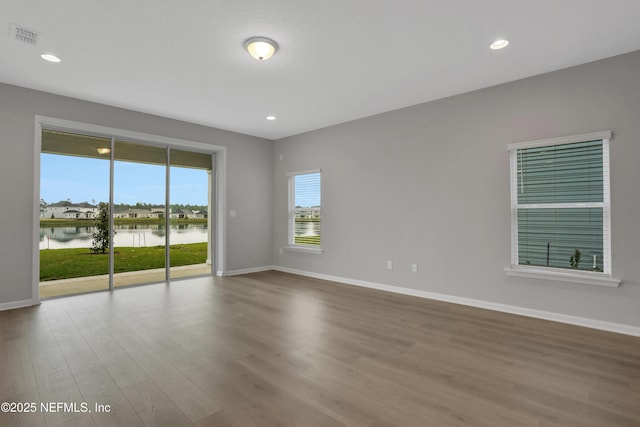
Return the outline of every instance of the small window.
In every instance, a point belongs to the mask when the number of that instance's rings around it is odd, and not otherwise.
[[[610,132],[597,133],[550,140],[521,143],[509,145],[511,170],[511,190],[512,268],[530,268],[542,270],[605,276],[611,276],[611,258],[609,164],[609,146]]]
[[[321,246],[321,174],[320,170],[314,170],[310,171],[296,172],[288,174],[289,184],[289,241],[288,243],[290,248],[297,248],[308,249],[312,251],[319,251]]]

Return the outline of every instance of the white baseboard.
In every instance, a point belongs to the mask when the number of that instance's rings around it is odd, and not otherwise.
[[[4,303],[0,303],[0,311],[8,310],[12,309],[28,307],[31,306],[39,304],[34,302],[32,299],[25,299],[27,300],[22,300]]]
[[[372,282],[329,275],[278,266],[264,266],[244,269],[232,270],[223,273],[218,271],[217,276],[232,276],[274,270],[314,278],[401,294],[475,307],[558,322],[618,333],[635,336],[640,336],[640,327],[557,313],[504,304],[449,295],[388,285]],[[0,303],[0,311],[26,307],[37,305],[32,299],[23,300],[4,303]]]
[[[277,266],[271,266],[273,270],[309,277],[347,284],[396,293],[475,307],[552,321],[634,336],[640,336],[640,327],[603,321],[581,317],[498,303],[418,290],[353,279],[334,276]]]
[[[217,276],[232,276],[246,274],[261,272],[266,271],[273,270],[276,268],[273,266],[263,266],[259,267],[247,268],[245,269],[231,270],[224,272],[217,272]]]

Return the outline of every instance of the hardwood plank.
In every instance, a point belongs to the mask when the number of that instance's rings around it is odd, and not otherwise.
[[[43,412],[47,426],[95,426],[92,415],[87,412],[82,412],[81,403],[86,402],[75,382],[67,387],[46,390],[39,393],[40,403],[56,402],[75,403],[80,410],[79,412],[69,411],[62,410],[58,412]]]
[[[254,424],[248,424],[238,419],[229,409],[223,409],[193,425],[199,427],[250,427]]]
[[[345,425],[354,426],[372,426],[397,425],[392,417],[384,419],[379,415],[376,403],[371,401],[364,396],[344,393],[336,394],[334,387],[326,387],[309,380],[300,375],[310,369],[313,365],[300,359],[294,355],[277,355],[273,356],[253,355],[240,361],[244,366],[262,376],[276,383],[290,394],[312,405]]]
[[[330,415],[292,394],[286,393],[282,393],[268,398],[264,401],[264,405],[269,408],[269,418],[281,425],[302,426],[311,427],[344,426],[346,425]]]
[[[640,426],[640,338],[524,317],[269,271],[227,278],[198,278],[45,301],[41,306],[0,312],[0,396],[7,400],[62,401],[112,405],[109,413],[0,414],[0,425],[149,425],[270,427],[294,425],[349,426],[478,426],[571,427]]]
[[[160,425],[168,427],[186,427],[192,425],[191,421],[171,400],[151,379],[134,385],[121,390],[127,398],[137,413],[147,426],[152,427]]]
[[[194,383],[210,397],[219,402],[224,409],[198,422],[199,425],[239,425],[245,427],[260,427],[279,426],[278,422],[273,422],[269,417],[269,408],[260,402],[260,397],[255,394],[250,396],[246,394],[247,388],[226,376],[214,371],[197,369],[185,373]]]
[[[149,353],[136,354],[130,355],[138,365],[158,386],[192,422],[197,422],[222,409],[220,405],[212,399],[205,395],[200,389],[175,367],[165,360],[156,352],[147,352]]]
[[[4,341],[0,350],[0,400],[4,401],[14,396],[37,390],[37,384],[31,361],[31,354],[27,344],[24,339],[13,339],[12,335],[12,339]]]
[[[41,392],[46,390],[63,388],[76,385],[74,379],[61,350],[57,347],[54,351],[49,351],[45,353],[37,353],[32,356],[32,360],[33,370],[35,374],[38,388]]]
[[[143,423],[133,408],[128,400],[108,374],[78,382],[78,387],[83,397],[83,401],[87,403],[92,410],[91,415],[96,426],[100,427],[104,426],[125,427],[133,425],[143,425]],[[105,411],[95,411],[96,404],[109,409]]]
[[[0,426],[23,427],[44,427],[47,425],[42,413],[38,410],[35,412],[26,413],[10,412],[6,412],[0,411]],[[37,389],[30,390],[30,391],[1,400],[1,402],[7,402],[16,403],[21,402],[26,403],[33,402],[38,403],[40,400]]]

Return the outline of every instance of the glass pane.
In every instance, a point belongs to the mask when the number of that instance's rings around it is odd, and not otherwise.
[[[166,149],[116,140],[114,155],[114,223],[115,227],[114,246],[114,286],[123,286],[162,281],[166,280],[165,261],[165,246]]]
[[[574,268],[587,271],[603,271],[603,208],[571,208],[569,209],[518,209],[518,240],[519,264],[523,265],[546,266],[558,268]]]
[[[212,154],[207,154],[171,149],[170,154],[170,198],[171,202],[170,241],[171,278],[186,277],[208,274],[212,273],[211,217],[209,213],[213,211],[209,204],[212,181]]]
[[[109,285],[108,223],[100,220],[101,207],[108,220],[110,139],[62,132],[45,130],[42,134],[40,200],[40,298],[108,289]]]
[[[517,150],[518,188],[518,203],[523,204],[554,203],[603,202],[603,157],[602,140],[524,149]]]
[[[321,192],[321,173],[311,173],[309,174],[294,175],[294,240],[295,244],[306,245],[320,245],[321,241],[321,202],[320,198]]]

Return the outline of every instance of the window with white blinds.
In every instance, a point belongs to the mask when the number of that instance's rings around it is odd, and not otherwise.
[[[312,170],[308,171],[296,172],[288,174],[289,184],[289,246],[295,246],[313,248],[319,248],[321,244],[321,170]]]
[[[611,275],[610,236],[609,146],[610,131],[551,140],[513,144],[509,145],[511,165],[512,266],[538,267]]]

